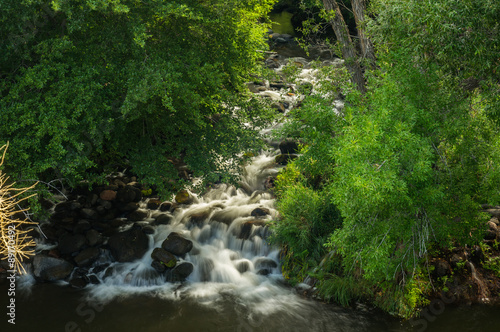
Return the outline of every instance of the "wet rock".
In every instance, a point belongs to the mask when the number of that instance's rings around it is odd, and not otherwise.
[[[116,191],[107,189],[102,191],[99,196],[100,198],[101,199],[105,201],[110,201],[115,200],[117,196],[117,192]]]
[[[183,281],[193,272],[194,268],[193,264],[189,262],[180,262],[175,268],[170,271],[167,271],[166,278],[167,281],[172,282],[181,282]]]
[[[33,260],[33,272],[36,277],[44,281],[53,281],[60,280],[64,279],[69,276],[73,269],[73,265],[65,260],[58,258],[50,257],[42,255],[36,255]]]
[[[94,247],[90,247],[81,251],[74,259],[75,263],[80,267],[87,267],[91,265],[98,259],[100,255],[100,251],[98,248]]]
[[[110,237],[108,241],[108,245],[112,255],[117,262],[130,262],[140,258],[144,255],[148,248],[149,244],[149,240],[147,235],[143,233],[141,229],[137,227],[135,227],[127,231],[115,234]]]
[[[484,237],[485,240],[495,240],[497,236],[497,232],[491,229],[487,229],[485,234]]]
[[[244,223],[241,228],[240,235],[239,233],[238,238],[243,239],[249,239],[250,235],[252,234],[252,230],[253,226],[264,226],[266,225],[265,221],[259,220],[252,220],[254,221],[249,221]]]
[[[163,203],[160,200],[156,199],[150,199],[147,204],[147,208],[151,210],[155,210],[159,208],[159,206]]]
[[[207,209],[207,210],[194,213],[193,213],[188,216],[190,222],[195,223],[202,223],[206,220],[207,220],[210,214],[210,209]]]
[[[142,231],[146,234],[150,235],[155,233],[155,229],[151,226],[144,226],[142,229]]]
[[[186,190],[180,190],[175,197],[176,202],[180,204],[192,204],[194,200],[194,199],[190,192]]]
[[[83,288],[89,283],[87,278],[83,277],[73,277],[69,282],[70,286],[74,288],[80,289]]]
[[[89,275],[88,278],[90,283],[93,284],[100,284],[100,281],[96,275]]]
[[[297,158],[299,156],[292,154],[281,154],[275,157],[275,162],[281,165],[286,165],[291,161]]]
[[[177,260],[173,254],[162,248],[155,248],[152,253],[151,256],[152,259],[158,261],[168,268],[172,268],[176,265],[177,261]]]
[[[251,216],[256,217],[263,217],[270,214],[270,210],[266,208],[264,208],[258,207],[260,208],[256,208],[251,212]]]
[[[157,272],[162,273],[166,271],[167,269],[167,267],[159,261],[157,260],[153,260],[153,263],[152,261],[151,265]]]
[[[162,244],[162,248],[167,251],[173,254],[178,256],[182,256],[189,252],[193,248],[193,244],[191,240],[186,239],[177,233],[171,232]]]
[[[158,216],[157,216],[155,220],[155,224],[159,225],[163,225],[170,224],[172,217],[166,214],[162,214]]]
[[[291,139],[285,139],[279,143],[279,148],[282,154],[294,154],[298,153],[299,149],[299,146],[297,142]]]
[[[171,202],[163,202],[162,204],[161,202],[160,208],[159,206],[160,211],[165,212],[170,211],[172,209],[173,203]]]
[[[269,258],[262,257],[257,259],[254,264],[256,270],[264,269],[268,269],[270,270],[278,267],[278,264],[273,260]]]
[[[250,262],[246,260],[243,260],[238,262],[235,267],[240,273],[244,273],[250,270]]]
[[[58,242],[59,242],[58,247],[59,252],[63,255],[68,255],[77,252],[83,248],[85,246],[86,242],[86,238],[84,235],[80,234],[66,234],[62,236],[61,236]]]

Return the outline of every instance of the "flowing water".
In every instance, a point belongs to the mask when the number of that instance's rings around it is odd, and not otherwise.
[[[265,180],[280,171],[273,160],[280,150],[271,148],[255,158],[243,170],[239,188],[222,183],[201,196],[196,196],[192,205],[175,210],[170,224],[155,226],[154,233],[149,235],[149,250],[140,260],[128,263],[111,263],[111,273],[97,269],[91,272],[101,283],[87,285],[83,290],[72,289],[65,281],[54,284],[35,284],[30,275],[18,279],[16,287],[16,326],[8,324],[4,313],[0,331],[178,331],[349,331],[480,331],[487,332],[500,331],[499,307],[456,307],[451,304],[437,308],[431,308],[427,317],[412,322],[402,322],[375,309],[362,305],[351,308],[345,308],[308,299],[286,284],[280,271],[278,249],[267,244],[268,231],[265,224],[277,216],[272,196],[265,190]],[[171,232],[176,232],[193,241],[193,249],[182,259],[195,265],[193,272],[184,283],[168,283],[152,266],[151,252],[158,247]],[[0,286],[2,307],[6,309],[8,284],[4,281]],[[260,92],[269,98],[284,99],[278,90]],[[304,69],[302,77],[312,82],[311,70]],[[148,223],[160,213],[170,212],[149,211]],[[258,208],[267,212],[260,216],[252,216],[252,211]],[[110,257],[103,256],[97,265],[110,262]],[[146,209],[146,201],[140,208]],[[339,101],[337,109],[343,107]]]

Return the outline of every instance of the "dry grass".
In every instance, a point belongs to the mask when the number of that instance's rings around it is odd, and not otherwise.
[[[22,263],[25,259],[34,254],[35,241],[29,236],[25,226],[29,224],[35,223],[25,218],[21,219],[17,217],[29,209],[23,209],[19,207],[19,203],[35,195],[21,197],[21,195],[33,188],[36,184],[32,186],[24,188],[19,188],[15,187],[15,182],[9,181],[9,177],[0,170],[0,258],[7,259],[11,270],[15,270],[20,274],[26,273]],[[7,144],[0,147],[0,166],[4,165],[3,164],[8,145]]]

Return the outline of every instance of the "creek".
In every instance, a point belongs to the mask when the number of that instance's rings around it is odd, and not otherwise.
[[[106,271],[90,268],[89,272],[100,282],[87,284],[82,290],[69,287],[66,281],[36,284],[31,274],[17,279],[16,300],[16,326],[8,325],[4,313],[0,331],[201,331],[313,331],[377,332],[388,331],[484,331],[498,331],[500,324],[498,308],[477,306],[460,307],[449,304],[423,318],[412,322],[402,322],[378,310],[361,304],[348,308],[309,299],[298,290],[287,285],[280,271],[279,250],[267,244],[269,233],[266,224],[277,216],[272,195],[266,189],[265,180],[276,175],[280,167],[275,162],[275,158],[280,152],[275,143],[269,149],[256,156],[242,169],[240,188],[220,183],[202,196],[193,195],[194,203],[168,213],[172,222],[153,226],[155,231],[148,235],[149,249],[140,259],[130,262],[119,263],[104,255],[93,265],[108,264]],[[193,270],[185,282],[169,282],[151,266],[151,254],[174,231],[193,242],[193,249],[181,259],[193,265]],[[140,209],[147,212],[148,218],[141,222],[148,224],[162,212],[147,209],[147,199],[140,202]],[[277,89],[262,89],[258,93],[271,98],[285,98]],[[8,286],[6,282],[1,282],[0,287],[3,309]],[[287,100],[290,105],[295,100]]]

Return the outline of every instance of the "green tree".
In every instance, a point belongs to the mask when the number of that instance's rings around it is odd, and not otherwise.
[[[72,182],[97,176],[116,169],[115,164],[125,165],[147,182],[165,186],[178,177],[171,161],[183,159],[196,175],[207,175],[230,169],[230,163],[221,163],[255,142],[255,131],[268,117],[261,109],[247,105],[243,84],[254,71],[260,58],[258,50],[266,47],[263,35],[267,26],[258,22],[270,11],[273,0],[222,1],[210,0],[200,2],[151,0],[139,2],[130,0],[106,1],[102,0],[66,1],[27,0],[21,1],[2,0],[0,19],[1,50],[0,55],[0,142],[10,141],[12,151],[5,165],[13,176],[20,179],[42,179],[65,178]]]

